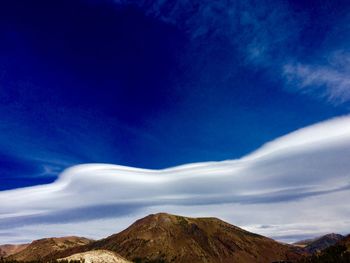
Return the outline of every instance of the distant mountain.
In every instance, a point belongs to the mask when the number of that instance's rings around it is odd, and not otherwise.
[[[162,213],[150,215],[137,221],[125,230],[108,238],[97,241],[82,247],[78,247],[64,251],[60,254],[67,256],[74,253],[102,249],[116,252],[129,260],[136,262],[177,262],[186,263],[201,262],[212,263],[216,262],[259,263],[269,263],[273,261],[295,259],[300,257],[295,247],[279,243],[271,239],[249,232],[220,220],[216,218],[194,218],[184,217]]]
[[[95,250],[91,251],[80,253],[75,254],[65,258],[57,260],[60,261],[65,260],[69,262],[72,261],[78,261],[86,263],[131,263],[131,261],[129,261],[123,258],[119,255],[113,252],[105,250]]]
[[[55,253],[71,248],[79,246],[86,245],[92,242],[92,240],[81,237],[69,236],[71,237],[50,238],[46,238],[34,241],[22,250],[6,258],[10,260],[25,261],[40,260],[46,258]]]
[[[331,246],[336,244],[336,243],[344,238],[344,236],[337,234],[332,233],[317,238],[305,240],[294,243],[294,245],[300,246],[305,248],[304,249],[309,253],[314,253],[318,251],[321,251]]]
[[[4,245],[0,245],[0,257],[6,257],[12,255],[21,251],[26,248],[29,244],[18,244],[14,245],[10,244],[6,244]]]
[[[317,253],[312,254],[311,256],[301,258],[298,262],[299,263],[349,263],[350,261],[350,235],[348,235],[348,236],[342,239],[335,244]]]

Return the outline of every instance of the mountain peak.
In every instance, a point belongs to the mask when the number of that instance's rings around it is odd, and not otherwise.
[[[86,251],[91,250],[100,249],[113,251],[132,261],[141,262],[161,261],[162,262],[206,262],[210,263],[215,262],[268,262],[276,260],[281,260],[290,259],[296,256],[295,250],[290,246],[281,244],[271,239],[249,232],[225,222],[219,219],[210,217],[206,218],[198,218],[186,217],[165,213],[151,214],[138,220],[122,232],[92,243],[83,249]]]
[[[210,222],[208,221],[225,223],[225,222],[217,218],[213,217],[199,217],[199,218],[180,216],[176,215],[162,212],[158,213],[149,215],[136,221],[135,223],[141,223],[143,224],[148,222],[151,223],[151,222],[161,224],[174,224],[189,223],[193,223],[197,221],[205,221]]]

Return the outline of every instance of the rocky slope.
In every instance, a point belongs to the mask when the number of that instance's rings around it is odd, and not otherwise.
[[[254,263],[269,263],[273,261],[299,258],[300,254],[296,253],[295,247],[279,243],[271,239],[255,234],[249,232],[220,220],[215,218],[191,218],[162,213],[150,215],[137,221],[124,231],[82,247],[70,249],[62,252],[66,254],[99,249],[113,251],[132,261],[139,262],[178,262],[187,263],[199,262],[216,263],[221,262]]]
[[[85,263],[131,263],[131,262],[123,258],[119,255],[113,252],[105,250],[95,250],[86,252],[80,253],[78,253],[62,259],[57,260],[59,261],[64,260],[71,261],[71,260],[84,262]]]

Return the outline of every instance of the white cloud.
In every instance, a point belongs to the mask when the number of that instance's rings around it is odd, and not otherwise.
[[[329,231],[345,233],[349,227],[350,208],[344,201],[350,198],[350,116],[345,116],[304,128],[266,144],[251,154],[240,159],[217,162],[196,163],[160,170],[149,170],[106,164],[89,164],[72,167],[61,174],[58,180],[50,184],[0,192],[0,243],[21,241],[26,238],[33,239],[45,236],[75,234],[98,238],[120,230],[135,219],[149,213],[162,211],[195,216],[215,216],[253,231],[285,240],[291,240],[300,236],[321,234]]]

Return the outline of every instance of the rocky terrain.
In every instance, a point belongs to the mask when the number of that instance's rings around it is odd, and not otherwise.
[[[81,253],[78,253],[62,259],[57,260],[61,262],[65,260],[69,262],[72,261],[80,261],[86,263],[132,263],[113,252],[105,250],[94,250],[92,251],[85,252]]]

